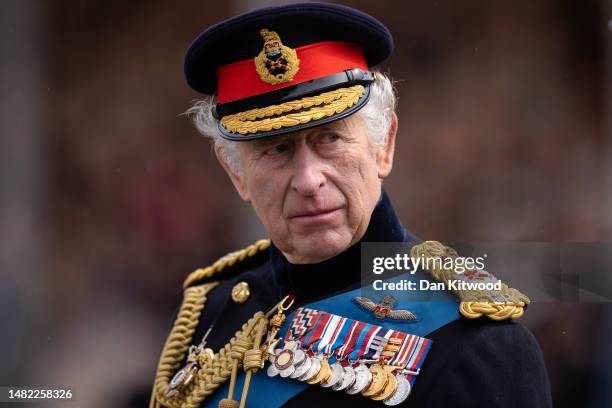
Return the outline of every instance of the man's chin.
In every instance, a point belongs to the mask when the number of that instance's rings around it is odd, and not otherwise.
[[[289,259],[290,262],[298,264],[310,264],[322,262],[335,256],[345,251],[350,245],[350,240],[341,239],[337,235],[333,237],[315,233],[303,238],[299,238],[294,241],[292,259]]]

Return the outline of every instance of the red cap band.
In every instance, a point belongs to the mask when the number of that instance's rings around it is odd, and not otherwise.
[[[343,42],[335,42],[327,41],[296,48],[295,50],[300,61],[299,70],[292,81],[274,85],[263,81],[255,69],[254,59],[245,60],[219,67],[217,71],[217,103],[225,103],[250,97],[337,73],[352,68],[368,69],[366,60],[362,48],[354,44]]]

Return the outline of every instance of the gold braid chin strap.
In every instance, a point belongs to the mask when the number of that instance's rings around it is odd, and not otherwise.
[[[478,318],[484,315],[491,319],[496,320],[516,319],[522,316],[525,308],[530,302],[529,298],[514,288],[510,288],[502,282],[500,293],[495,293],[479,290],[456,290],[455,292],[460,299],[459,311],[464,317],[472,319]],[[437,241],[426,241],[411,248],[411,254],[413,258],[421,257],[425,259],[448,258],[455,258],[459,256],[455,250]],[[451,268],[440,267],[444,262],[430,262],[434,265],[431,269],[427,269],[437,281],[447,282],[458,278],[458,274]]]
[[[206,300],[207,294],[221,282],[212,282],[190,287],[189,285],[199,279],[209,277],[225,268],[254,255],[260,251],[267,249],[270,244],[270,240],[260,240],[245,249],[229,254],[215,262],[212,266],[195,271],[189,275],[184,284],[184,298],[173,326],[163,348],[158,365],[149,407],[158,408],[162,406],[172,408],[196,408],[209,395],[230,378],[234,357],[241,365],[245,353],[249,355],[249,348],[254,344],[260,328],[266,318],[264,312],[258,312],[238,330],[229,342],[212,357],[204,353],[197,359],[200,367],[194,380],[177,395],[170,397],[165,397],[172,377],[180,367],[192,342],[195,331]]]

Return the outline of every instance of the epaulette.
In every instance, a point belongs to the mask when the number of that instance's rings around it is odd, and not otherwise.
[[[250,268],[259,264],[268,258],[268,249],[270,245],[270,239],[262,239],[240,250],[231,252],[220,258],[211,265],[207,267],[197,269],[188,275],[183,284],[184,290],[192,286],[199,285],[216,280],[224,280],[243,270]]]
[[[523,314],[525,309],[530,302],[529,298],[518,290],[508,287],[505,283],[501,283],[501,290],[453,290],[460,300],[459,311],[464,318],[474,319],[484,316],[497,321],[520,318]],[[415,258],[419,257],[431,259],[440,259],[455,258],[460,257],[455,250],[437,241],[425,241],[411,248],[411,256]],[[459,274],[452,268],[443,267],[444,262],[428,262],[430,268],[425,268],[437,281],[447,283],[458,279],[466,280],[466,273]],[[481,274],[483,278],[490,280],[497,280],[495,276],[486,271],[470,271]]]

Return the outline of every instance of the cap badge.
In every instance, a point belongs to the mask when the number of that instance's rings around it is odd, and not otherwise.
[[[264,40],[263,50],[254,59],[256,69],[262,81],[275,85],[278,84],[292,81],[299,70],[299,61],[296,51],[282,44],[280,37],[275,31],[271,31],[267,29],[263,29],[259,32]]]

